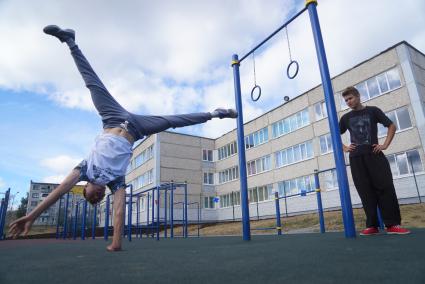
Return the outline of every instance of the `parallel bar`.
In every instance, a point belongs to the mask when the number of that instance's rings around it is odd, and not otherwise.
[[[95,204],[92,213],[93,211],[92,227],[92,239],[95,239],[96,235],[96,231],[97,215],[97,204]]]
[[[377,214],[379,226],[380,229],[384,230],[385,226],[382,218],[381,211],[379,207],[377,207]]]
[[[152,216],[151,217],[151,224],[153,227],[155,220],[155,194],[154,189],[152,189],[151,204],[152,205],[151,212]],[[152,228],[151,236],[153,239],[154,235],[154,231]]]
[[[156,230],[157,228],[156,236],[156,240],[159,240],[160,223],[160,192],[159,188],[160,188],[158,185],[157,190],[157,205],[156,203],[157,208],[156,213],[157,211],[157,223]]]
[[[77,234],[77,228],[78,214],[79,204],[80,203],[76,202],[75,212],[73,228],[73,240],[76,240]]]
[[[59,239],[59,232],[60,228],[59,230],[60,222],[60,215],[61,215],[60,213],[62,205],[62,198],[60,198],[59,201],[59,206],[57,218],[56,234],[56,239]]]
[[[139,221],[140,217],[140,197],[141,196],[137,195],[136,204],[137,209],[136,210],[136,238],[140,237],[139,236],[139,225],[140,219]]]
[[[277,192],[275,192],[275,198],[276,216],[276,222],[277,234],[280,235],[282,234],[281,225],[281,215],[280,210],[279,193]]]
[[[166,188],[165,187],[164,203],[164,238],[167,238],[167,212],[168,214],[167,209],[167,201],[168,189]]]
[[[314,178],[315,178],[315,182],[316,194],[318,206],[318,212],[319,216],[320,230],[321,233],[325,233],[325,229],[324,218],[322,202],[321,196],[320,183],[318,173],[318,171],[315,171]]]
[[[172,181],[171,183],[170,201],[170,208],[171,206],[170,213],[170,237],[173,238],[174,236],[174,186]]]
[[[68,213],[69,201],[70,193],[68,192],[67,194],[65,206],[64,223],[64,228],[63,239],[66,239],[67,237],[68,221]],[[71,213],[72,215],[72,212]]]
[[[104,234],[104,240],[108,240],[109,221],[110,201],[110,195],[107,196],[107,197],[105,209],[105,217]]]
[[[128,231],[128,239],[131,243],[132,239],[132,208],[133,192],[133,188],[132,184],[129,185],[130,189],[130,192],[128,206],[128,215],[129,213],[128,220],[128,227],[127,225]]]
[[[350,194],[346,170],[341,138],[339,131],[338,121],[329,70],[323,41],[318,17],[316,8],[317,2],[307,2],[307,8],[309,13],[311,24],[321,76],[323,89],[325,94],[325,99],[331,133],[332,141],[334,149],[333,153],[337,170],[338,181],[341,201],[346,238],[356,238],[354,221]]]
[[[289,20],[276,30],[264,40],[250,51],[239,60],[240,63],[256,50],[269,40],[275,35],[289,24],[299,16],[305,11],[307,10],[307,7],[304,8],[291,18]]]
[[[4,203],[3,204],[0,216],[0,240],[1,240],[5,239],[4,228],[6,220],[6,215],[8,207],[10,197],[10,193],[11,189],[9,187],[5,194],[5,197],[2,203]]]
[[[187,184],[185,181],[184,192],[184,200],[185,198],[184,205],[184,221],[185,219],[184,226],[184,234],[186,239],[188,236],[188,208],[187,191]]]
[[[85,240],[86,223],[87,207],[87,200],[84,200],[83,207],[82,219],[81,228],[81,239],[84,240]]]

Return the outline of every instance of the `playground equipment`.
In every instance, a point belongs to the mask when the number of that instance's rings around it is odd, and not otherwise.
[[[179,237],[188,238],[188,207],[192,205],[196,206],[197,222],[198,227],[197,234],[192,236],[200,236],[201,209],[200,202],[188,202],[187,183],[179,183],[169,182],[144,190],[134,194],[132,185],[128,185],[129,190],[126,194],[126,211],[123,234],[131,241],[133,233],[138,238],[142,238],[143,234],[153,237],[156,235],[156,239],[159,240],[160,234],[160,230],[163,229],[163,237],[168,238],[168,230],[170,230],[169,238]],[[69,193],[59,200],[59,205],[56,229],[56,239],[60,238],[64,239],[71,238],[75,240],[79,237],[84,240],[91,227],[91,238],[95,239],[97,231],[97,226],[101,224],[102,213],[99,209],[100,205],[89,205],[85,199],[81,199],[77,200],[75,195]],[[103,216],[103,236],[104,240],[108,240],[109,235],[112,230],[112,222],[113,210],[111,198],[112,194],[108,194],[104,205]],[[146,202],[146,221],[141,221],[140,202],[143,197]],[[182,226],[182,235],[176,236],[174,231],[177,226]],[[176,191],[182,191],[180,196],[182,200],[175,201]],[[133,224],[133,215],[136,214],[136,222]],[[175,218],[176,213],[180,214],[179,219]],[[136,207],[135,213],[133,205]],[[163,214],[160,209],[163,208]]]
[[[239,59],[237,54],[233,54],[231,65],[233,69],[235,93],[235,104],[238,112],[237,123],[237,141],[239,161],[241,202],[243,233],[243,240],[250,240],[250,223],[248,199],[247,178],[244,137],[243,120],[243,109],[241,95],[241,86],[239,68],[243,60],[253,53],[260,47],[293,21],[299,16],[308,10],[314,39],[318,61],[320,69],[322,85],[325,93],[325,100],[333,145],[334,147],[334,156],[338,178],[343,220],[346,238],[355,238],[356,235],[350,195],[344,157],[342,149],[342,144],[338,126],[338,118],[336,113],[335,104],[328,66],[317,12],[316,8],[317,4],[317,0],[307,0],[304,8],[280,27],[254,48]]]
[[[0,212],[0,240],[1,240],[5,239],[4,228],[6,220],[6,214],[9,202],[10,194],[10,188],[4,193],[5,197],[1,199]]]
[[[275,227],[253,228],[250,230],[276,230],[278,236],[282,234],[282,230],[281,217],[282,217],[280,207],[280,200],[283,199],[285,203],[285,207],[287,210],[287,198],[298,196],[306,196],[306,192],[299,193],[290,195],[286,195],[286,192],[283,196],[279,196],[279,192],[275,192],[275,198],[274,196],[275,204],[275,213],[276,225]],[[322,202],[320,185],[319,178],[319,173],[329,170],[319,171],[316,170],[314,174],[316,198],[317,198],[317,207],[319,219],[320,229],[320,233],[325,233],[325,229],[323,209]]]
[[[57,221],[56,228],[56,239],[60,238],[65,239],[71,236],[75,241],[79,235],[82,240],[86,239],[87,232],[89,227],[91,227],[91,235],[92,239],[95,239],[96,231],[96,227],[98,223],[98,216],[97,205],[89,205],[85,199],[75,200],[73,202],[71,208],[69,208],[70,196],[74,197],[72,193],[67,193],[65,197],[59,200],[59,205]]]

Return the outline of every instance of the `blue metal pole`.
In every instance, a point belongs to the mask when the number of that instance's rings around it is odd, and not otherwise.
[[[68,225],[67,221],[68,219],[68,214],[69,198],[70,194],[68,191],[65,204],[64,222],[64,226],[63,239],[66,239],[67,237],[67,229]]]
[[[184,185],[184,220],[184,237],[187,238],[188,236],[188,206],[187,189],[187,182],[185,182]]]
[[[173,238],[174,236],[174,185],[172,180],[171,182],[170,200],[170,208],[171,206],[170,213],[170,237]]]
[[[320,231],[321,233],[325,233],[324,215],[323,210],[321,195],[320,183],[319,179],[318,172],[316,169],[314,175],[315,182],[316,194],[318,206],[318,210],[320,227]]]
[[[275,198],[276,216],[276,225],[277,233],[278,235],[282,235],[282,230],[281,221],[280,217],[281,217],[280,209],[280,205],[279,196],[278,192],[275,192]]]
[[[107,197],[105,209],[105,217],[104,234],[104,240],[108,240],[109,223],[109,219],[110,203],[110,196],[108,195]]]
[[[62,198],[60,198],[59,201],[59,206],[57,219],[56,234],[56,239],[59,239],[59,232],[60,218],[60,214],[62,203]]]
[[[153,239],[154,235],[154,230],[155,214],[155,191],[154,189],[156,188],[153,188],[152,191],[152,195],[151,199],[152,206],[151,211],[152,209],[151,215],[152,213],[151,220],[151,236]]]
[[[4,227],[3,224],[3,220],[2,215],[3,217],[3,212],[5,205],[5,199],[3,198],[1,199],[0,212],[0,240],[4,239],[3,238]]]
[[[140,215],[139,217],[140,211],[140,197],[141,196],[137,195],[136,208],[137,206],[136,213],[136,240],[139,236],[139,223],[140,219],[139,221]]]
[[[198,207],[197,209],[198,215],[198,219],[197,217],[198,223],[197,229],[198,233],[197,231],[197,236],[200,237],[200,203],[198,203]]]
[[[164,238],[167,238],[167,212],[168,214],[167,209],[167,200],[168,190],[168,186],[165,186],[164,204]]]
[[[249,241],[251,239],[249,209],[248,200],[247,181],[246,166],[245,147],[244,140],[243,117],[243,111],[241,95],[240,77],[239,68],[240,64],[238,59],[238,55],[234,54],[232,58],[232,63],[234,79],[235,95],[235,100],[236,108],[238,113],[237,122],[237,142],[239,162],[239,175],[240,181],[241,203],[242,218],[243,232],[243,240]]]
[[[379,228],[382,230],[384,230],[385,227],[384,224],[382,217],[380,208],[378,206],[377,209],[377,215],[379,224]]]
[[[10,190],[11,190],[10,188],[6,191],[2,209],[0,216],[0,240],[5,239],[4,229],[6,218],[7,211],[10,195]]]
[[[84,240],[85,240],[86,223],[87,207],[87,200],[84,200],[82,216],[81,233],[81,239]]]
[[[157,227],[156,240],[159,240],[160,223],[160,187],[158,186],[156,187],[157,195],[157,205],[156,203],[157,208],[156,213],[157,211]]]
[[[97,205],[94,205],[93,213],[92,226],[92,239],[95,239],[96,233],[97,214]]]
[[[317,56],[321,74],[322,84],[325,95],[325,99],[334,152],[334,156],[337,172],[340,196],[342,208],[342,212],[346,238],[356,238],[355,227],[350,194],[342,146],[341,137],[339,132],[338,121],[330,76],[327,61],[321,30],[316,8],[317,1],[313,0],[307,0],[306,5],[308,9],[315,43]]]
[[[128,217],[128,240],[131,241],[132,241],[132,209],[133,191],[133,187],[130,183],[129,188],[130,186],[130,191],[128,207],[128,212],[129,216]]]
[[[77,232],[77,228],[78,214],[78,210],[79,204],[80,203],[76,202],[75,212],[73,227],[73,239],[76,240]]]

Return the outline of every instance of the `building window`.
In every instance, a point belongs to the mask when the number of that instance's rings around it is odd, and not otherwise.
[[[280,197],[281,196],[287,196],[301,194],[314,191],[315,188],[314,183],[314,177],[315,176],[311,175],[309,176],[305,176],[289,180],[282,181],[278,183],[278,188]]]
[[[317,121],[324,118],[328,116],[326,106],[324,101],[322,102],[317,103],[314,105],[315,113],[316,121]]]
[[[39,202],[35,201],[31,201],[31,206],[33,207],[37,206],[37,203]]]
[[[145,203],[147,198],[144,196],[142,196],[139,200],[139,211],[144,211],[145,209]]]
[[[138,167],[145,163],[152,158],[153,158],[153,149],[154,145],[152,145],[150,146],[135,157],[134,162],[133,162],[129,164],[134,165],[134,167],[133,169]]]
[[[308,108],[305,109],[295,114],[280,121],[276,122],[272,124],[272,134],[273,138],[276,138],[294,131],[309,124],[310,123],[309,116]]]
[[[213,160],[213,152],[214,151],[210,150],[203,149],[202,152],[202,159],[203,161],[207,161],[212,162]]]
[[[233,142],[228,144],[218,149],[218,159],[221,160],[236,154],[237,152],[237,146],[236,141]]]
[[[214,198],[216,197],[204,197],[204,208],[213,209],[215,208],[214,203]]]
[[[48,193],[44,193],[43,192],[42,197],[47,197],[48,195]]]
[[[240,193],[239,191],[237,192],[232,192],[227,194],[221,195],[220,196],[220,208],[224,208],[234,206],[240,205]]]
[[[319,137],[320,141],[320,151],[322,155],[325,154],[332,152],[333,152],[333,149],[331,135],[330,133],[327,134]]]
[[[141,175],[132,182],[133,184],[134,189],[138,189],[147,185],[153,183],[153,169],[150,170]]]
[[[413,164],[413,169],[415,173],[423,172],[423,164],[420,156],[418,150],[414,149],[409,151],[396,154],[387,155],[390,165],[393,176],[396,177],[413,174],[412,166]]]
[[[392,68],[394,69],[389,70],[369,79],[365,81],[361,82],[355,86],[360,93],[361,97],[361,102],[369,100],[373,98],[381,95],[398,88],[401,86],[401,82],[399,74],[397,68]],[[348,107],[345,102],[345,101],[341,95],[341,109],[347,109]]]
[[[268,128],[266,127],[260,130],[245,136],[245,148],[248,149],[252,148],[265,143],[268,141]]]
[[[402,107],[404,108],[397,109],[386,113],[386,114],[396,126],[396,132],[406,129],[411,128],[412,126],[412,121],[411,123],[409,112],[407,107]],[[383,137],[387,135],[387,128],[381,124],[378,124],[378,137]]]
[[[39,198],[39,193],[32,193],[32,198]]]
[[[238,166],[236,166],[231,168],[230,168],[223,171],[219,172],[219,183],[223,183],[234,180],[238,179]]]
[[[320,186],[320,188],[327,191],[336,189],[338,188],[338,184],[337,175],[336,169],[331,169],[333,170],[326,171],[319,174]]]
[[[271,184],[267,185],[261,186],[255,187],[248,189],[248,194],[249,202],[252,203],[260,202],[268,200],[273,198],[274,196],[273,192],[273,188]]]
[[[249,161],[247,164],[247,170],[248,176],[260,173],[267,171],[271,169],[271,162],[270,155],[268,155],[252,161]]]
[[[312,158],[314,154],[313,151],[312,141],[311,140],[288,148],[287,148],[277,152],[275,152],[275,164],[276,168],[277,168],[295,163]]]
[[[212,173],[208,173],[207,172],[203,173],[204,175],[204,181],[203,183],[207,185],[213,185],[214,183],[214,174]]]

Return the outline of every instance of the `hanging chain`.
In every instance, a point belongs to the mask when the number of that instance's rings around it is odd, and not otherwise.
[[[287,25],[285,28],[286,36],[288,47],[290,62],[292,62],[292,58],[291,53],[290,43],[288,34]]]
[[[255,86],[257,85],[256,80],[256,75],[255,60],[255,52],[252,53],[253,61],[253,66],[254,82],[254,86]]]

